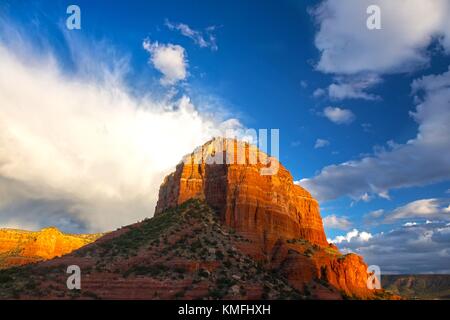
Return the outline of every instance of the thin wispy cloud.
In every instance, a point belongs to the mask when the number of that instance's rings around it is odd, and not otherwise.
[[[328,215],[323,218],[323,223],[325,228],[344,230],[348,229],[352,226],[352,222],[348,219],[350,218],[344,216]]]
[[[372,219],[374,223],[377,221],[381,223],[394,223],[400,220],[425,219],[450,220],[450,203],[448,200],[435,198],[430,198],[426,199],[420,199],[409,202],[390,211],[386,211],[381,209],[372,212],[366,215],[367,219]]]
[[[356,77],[337,77],[334,84],[333,82],[328,88],[328,96],[333,100],[355,99],[370,100],[378,100],[382,99],[378,96],[367,92],[368,89],[371,89],[382,81],[378,76],[371,74],[373,75],[368,75]]]
[[[165,24],[168,29],[180,32],[180,34],[193,40],[195,44],[202,48],[209,48],[213,51],[218,51],[218,46],[216,41],[216,37],[214,33],[217,27],[215,26],[210,26],[206,28],[202,31],[196,30],[192,28],[188,25],[184,23],[175,23],[170,21],[166,19]]]
[[[317,139],[315,143],[314,148],[317,149],[323,148],[330,145],[330,142],[328,140],[324,139]]]

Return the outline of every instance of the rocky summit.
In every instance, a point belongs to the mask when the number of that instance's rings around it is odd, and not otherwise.
[[[384,290],[371,290],[367,288],[367,266],[360,257],[354,254],[343,254],[333,245],[327,243],[317,201],[304,189],[293,183],[292,176],[280,163],[247,143],[224,139],[214,139],[185,157],[173,173],[166,178],[161,186],[154,217],[109,233],[90,244],[62,257],[32,265],[0,271],[0,298],[22,299],[43,298],[67,299],[71,298],[90,299],[338,299],[351,298],[364,299],[391,298]],[[67,268],[70,264],[81,267],[81,290],[67,290]]]
[[[178,205],[191,198],[205,199],[206,203],[218,212],[223,222],[257,243],[262,245],[264,251],[269,252],[280,238],[289,239],[300,238],[321,246],[328,246],[320,215],[318,202],[303,188],[294,184],[291,174],[274,158],[269,157],[264,153],[248,143],[229,139],[213,139],[184,158],[173,173],[166,178],[160,189],[156,212],[158,214],[166,209]],[[272,173],[264,175],[260,173],[268,167],[277,168]]]

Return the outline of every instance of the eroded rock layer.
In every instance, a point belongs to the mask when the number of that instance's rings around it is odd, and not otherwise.
[[[219,212],[224,222],[249,238],[259,238],[265,249],[270,250],[278,239],[302,238],[321,246],[328,246],[320,215],[318,202],[303,188],[293,183],[292,175],[274,158],[269,157],[255,147],[246,143],[225,139],[214,139],[184,158],[173,173],[166,178],[160,189],[156,212],[158,214],[168,208],[174,207],[192,198],[205,199],[208,204]],[[269,168],[274,168],[271,173]],[[269,171],[266,175],[264,170]]]

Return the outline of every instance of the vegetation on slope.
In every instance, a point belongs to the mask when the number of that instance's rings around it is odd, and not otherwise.
[[[43,296],[57,298],[114,298],[113,291],[114,283],[120,283],[124,292],[133,290],[137,280],[141,286],[147,286],[144,294],[133,298],[166,298],[171,299],[184,298],[207,299],[239,298],[288,299],[302,297],[283,277],[266,269],[261,263],[255,261],[238,250],[237,246],[248,241],[232,230],[220,224],[215,213],[202,201],[193,199],[164,213],[118,231],[118,235],[104,238],[67,256],[44,263],[0,271],[0,298],[39,298]],[[83,274],[81,290],[69,291],[66,287],[66,267],[71,264],[80,264]],[[176,291],[163,290],[169,284]]]

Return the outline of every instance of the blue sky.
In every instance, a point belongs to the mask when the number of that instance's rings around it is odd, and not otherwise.
[[[450,106],[448,100],[450,53],[450,26],[438,12],[450,13],[446,1],[416,1],[414,8],[389,5],[387,1],[263,1],[107,1],[36,1],[22,2],[2,0],[0,4],[0,43],[5,55],[19,67],[25,65],[32,79],[34,69],[58,70],[59,78],[88,82],[89,87],[116,88],[126,91],[133,103],[178,105],[189,99],[189,113],[201,128],[210,128],[209,119],[214,118],[213,127],[230,118],[235,119],[244,128],[280,128],[280,160],[291,172],[293,177],[320,199],[327,235],[344,250],[359,251],[370,263],[379,264],[390,272],[449,272],[450,170],[450,135],[446,126],[450,117]],[[92,225],[115,227],[143,217],[148,208],[140,198],[144,185],[131,179],[140,175],[133,166],[143,158],[133,148],[128,155],[134,161],[125,168],[116,165],[114,154],[100,154],[111,167],[87,162],[86,171],[99,166],[106,171],[98,179],[107,182],[111,172],[127,172],[118,185],[131,185],[139,202],[135,214],[124,218],[123,212],[117,212],[117,219],[85,213],[110,207],[105,195],[105,206],[93,208],[88,195],[72,191],[80,185],[95,185],[96,181],[78,179],[70,170],[72,162],[59,168],[66,173],[58,177],[54,171],[36,178],[31,172],[41,167],[13,166],[0,172],[2,183],[11,191],[5,204],[0,203],[0,225],[36,228],[52,223],[69,232],[93,231]],[[200,128],[187,126],[192,137],[178,144],[175,133],[167,142],[180,147],[180,155],[167,156],[166,163],[169,168],[160,165],[158,173],[149,172],[149,179],[157,188],[159,179],[182,154],[200,141],[193,134]],[[381,246],[390,252],[407,252],[406,245],[428,241],[421,257],[404,256],[398,264],[380,258]],[[368,2],[380,4],[383,30],[367,30],[366,23]],[[66,9],[72,3],[81,8],[81,30],[67,30],[65,23],[68,16]],[[50,124],[52,134],[30,125],[27,129],[50,146],[59,129]],[[18,129],[26,127],[17,114],[0,108],[6,119],[16,119]],[[435,261],[425,267],[405,271],[404,266],[417,261]],[[178,128],[184,125],[167,119],[158,111],[162,123]],[[87,152],[71,134],[73,152]],[[164,65],[164,54],[174,54],[175,64]],[[401,234],[398,247],[392,247],[391,236]],[[50,119],[53,114],[49,111],[45,121],[65,123],[63,119]],[[69,158],[58,145],[56,154],[64,159]],[[50,186],[46,192],[37,191],[36,184]],[[408,17],[418,18],[409,26],[405,22]],[[54,192],[55,185],[67,190],[63,193]],[[104,193],[121,195],[117,188]],[[5,100],[9,89],[0,87]],[[60,89],[48,86],[50,95]],[[188,36],[182,34],[183,28],[192,33]],[[16,214],[28,210],[34,214]],[[44,106],[39,116],[47,114]],[[423,17],[422,12],[428,12],[430,17]],[[95,191],[104,189],[99,183]],[[118,121],[114,113],[111,122]],[[30,138],[23,145],[30,146]]]

